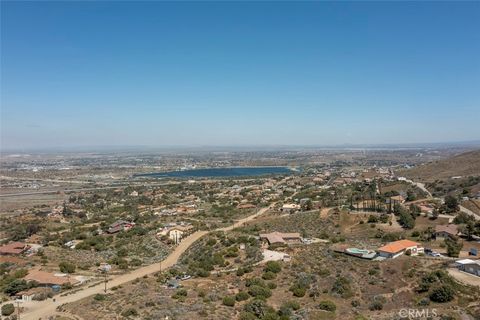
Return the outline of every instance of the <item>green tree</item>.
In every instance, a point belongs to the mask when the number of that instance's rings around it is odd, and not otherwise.
[[[26,290],[31,288],[31,285],[24,280],[20,279],[15,279],[17,280],[14,280],[4,287],[4,293],[10,295],[14,295],[21,291]]]
[[[447,255],[450,257],[458,257],[461,250],[463,246],[463,243],[458,241],[458,239],[457,238],[453,238],[447,237],[444,241],[447,248]]]
[[[459,206],[457,198],[453,197],[455,196],[448,195],[445,197],[444,206],[444,211],[447,213],[453,213],[458,211],[459,210]]]
[[[401,226],[406,229],[413,229],[415,225],[415,218],[410,212],[403,210],[400,211],[398,221]]]

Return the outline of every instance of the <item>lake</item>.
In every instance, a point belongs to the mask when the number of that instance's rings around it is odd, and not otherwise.
[[[276,175],[282,175],[295,173],[296,172],[288,167],[230,167],[226,168],[216,168],[194,169],[178,171],[161,172],[157,173],[139,174],[135,175],[135,177],[155,177],[162,178],[166,177],[173,178],[184,178],[207,177],[248,177],[253,176]]]

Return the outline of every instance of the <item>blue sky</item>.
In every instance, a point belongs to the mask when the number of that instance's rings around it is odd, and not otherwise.
[[[262,2],[51,2],[1,2],[1,148],[64,147],[110,145],[190,146],[207,145],[301,145],[403,143],[479,140],[480,133],[480,2]]]

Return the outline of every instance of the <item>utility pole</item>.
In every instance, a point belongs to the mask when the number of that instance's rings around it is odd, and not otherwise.
[[[20,301],[18,300],[16,300],[17,308],[17,320],[20,320]]]
[[[107,286],[108,278],[107,271],[104,271],[104,292],[106,295],[107,291]]]

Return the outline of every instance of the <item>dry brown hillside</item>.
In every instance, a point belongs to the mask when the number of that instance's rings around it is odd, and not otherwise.
[[[439,179],[447,179],[456,176],[480,176],[480,150],[476,150],[457,155],[450,158],[427,163],[414,168],[398,172],[399,175],[403,175],[411,179],[419,181],[433,181]]]

